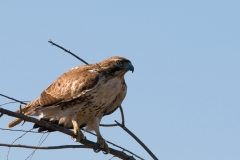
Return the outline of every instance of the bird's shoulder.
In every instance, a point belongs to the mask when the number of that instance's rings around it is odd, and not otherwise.
[[[58,78],[47,88],[42,92],[40,98],[40,102],[41,106],[51,105],[57,103],[64,101],[68,101],[74,99],[78,97],[82,94],[88,90],[92,89],[98,82],[101,74],[101,70],[98,65],[94,64],[90,65],[88,65],[75,67],[71,69],[64,73]]]

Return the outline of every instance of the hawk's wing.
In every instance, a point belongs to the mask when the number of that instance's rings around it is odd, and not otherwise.
[[[95,87],[96,85],[99,81],[100,73],[98,67],[95,66],[97,65],[88,65],[86,66],[81,66],[73,68],[62,75],[46,89],[42,92],[40,97],[39,100],[41,107],[37,109],[39,109],[42,107],[46,107],[52,105],[62,102],[70,101],[71,100],[79,97],[83,94]]]
[[[98,65],[96,64],[92,64],[94,65],[90,65],[75,67],[68,71],[63,74],[54,82],[46,89],[42,92],[41,96],[35,100],[29,103],[25,106],[22,109],[22,113],[23,111],[25,115],[31,115],[34,111],[44,109],[48,107],[53,107],[57,106],[62,102],[66,102],[79,97],[96,86],[99,81],[101,72]],[[18,118],[13,121],[9,123],[8,128],[10,128],[18,124],[23,120],[19,118]],[[15,112],[20,113],[20,109]]]

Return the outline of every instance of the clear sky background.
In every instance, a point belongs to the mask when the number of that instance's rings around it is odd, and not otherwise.
[[[73,67],[84,64],[46,41],[51,40],[70,50],[88,62],[93,63],[101,61],[108,57],[116,55],[125,57],[131,60],[135,68],[135,73],[127,73],[125,77],[128,87],[128,92],[123,104],[127,127],[145,143],[159,159],[170,160],[240,160],[240,126],[239,122],[240,106],[240,15],[240,0],[225,0],[180,1],[102,1],[96,0],[94,1],[17,1],[13,2],[5,1],[0,1],[0,93],[22,100],[32,100],[38,97],[42,91],[64,72]],[[32,160],[53,159],[110,159],[112,155],[97,154],[88,149],[67,149],[63,150],[37,150]],[[100,129],[104,138],[132,151],[145,159],[151,159],[144,149],[119,127]],[[41,146],[66,145],[76,144],[70,137],[57,132],[50,135]],[[9,155],[9,160],[26,159],[33,150],[27,149],[12,148]],[[37,145],[42,135],[29,133],[14,144]],[[11,143],[23,133],[20,132],[0,131],[0,143]],[[102,123],[112,123],[116,120],[121,121],[119,110],[103,119]],[[13,118],[4,116],[0,120],[0,127],[4,129]],[[0,159],[6,159],[8,148],[0,146]],[[28,130],[33,126],[30,122],[14,128]],[[18,108],[19,104],[12,104],[1,107],[14,111]],[[84,133],[89,140],[96,141],[96,137]],[[0,105],[10,101],[0,97]]]

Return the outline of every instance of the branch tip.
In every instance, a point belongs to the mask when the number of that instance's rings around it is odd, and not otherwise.
[[[22,111],[21,103],[19,107],[20,113],[21,114],[23,114]]]
[[[50,40],[48,42],[57,47],[72,55],[73,56],[87,65],[90,65],[88,63],[81,58],[74,54],[75,53],[70,52],[70,50],[68,50],[61,46],[57,44]]]

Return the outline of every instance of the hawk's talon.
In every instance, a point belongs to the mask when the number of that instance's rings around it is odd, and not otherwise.
[[[98,153],[102,150],[98,148],[99,149],[94,149],[92,150],[96,153]]]
[[[80,142],[83,143],[86,141],[86,137],[84,135],[84,139],[81,139]]]
[[[72,139],[75,138],[75,142],[84,142],[85,141],[85,137],[82,132],[78,129],[74,130],[74,132],[75,136],[73,137],[72,138]]]
[[[101,150],[99,144],[96,144],[93,148],[93,149],[95,153],[99,153]]]
[[[105,140],[104,139],[100,139],[96,142],[99,144],[100,149],[104,151],[103,153],[105,154],[111,153],[110,152],[109,148]],[[104,152],[105,152],[106,153],[104,153]]]

